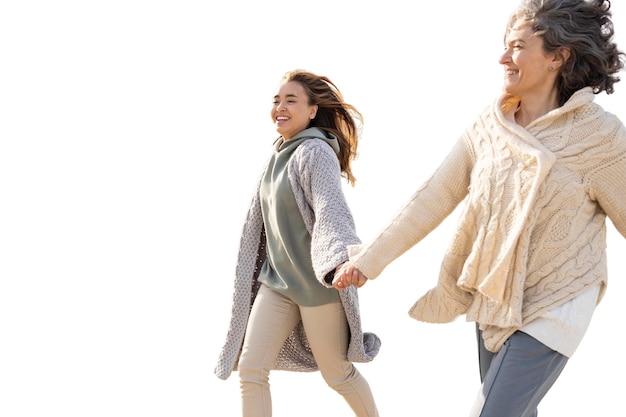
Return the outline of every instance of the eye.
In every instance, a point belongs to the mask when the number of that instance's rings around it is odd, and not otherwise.
[[[513,43],[513,44],[506,45],[504,46],[504,50],[506,51],[510,49],[516,50],[523,49],[523,48],[522,44],[517,43]]]

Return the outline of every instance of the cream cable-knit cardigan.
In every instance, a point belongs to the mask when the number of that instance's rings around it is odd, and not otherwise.
[[[591,88],[584,88],[573,95],[568,102],[533,122],[524,129],[508,119],[502,109],[503,97],[484,111],[467,130],[435,173],[409,200],[375,239],[368,244],[350,247],[350,258],[369,279],[375,279],[388,264],[421,240],[436,227],[465,199],[465,204],[452,242],[444,256],[437,286],[420,298],[409,311],[410,316],[423,322],[447,323],[464,314],[467,320],[480,323],[487,349],[496,352],[511,334],[525,324],[597,285],[602,284],[601,297],[604,293],[607,280],[605,219],[607,215],[621,234],[626,237],[626,130],[620,120],[593,102],[594,96]]]
[[[360,241],[356,235],[352,216],[341,187],[340,169],[338,159],[332,148],[321,139],[310,138],[300,144],[289,161],[288,174],[295,197],[307,228],[312,237],[311,256],[318,281],[329,288],[333,286],[324,278],[337,267],[348,259],[347,246]],[[258,289],[257,277],[265,258],[265,239],[258,188],[252,200],[243,229],[236,268],[231,319],[226,339],[215,368],[215,374],[222,379],[227,379],[233,370],[237,370],[237,363],[242,345],[250,310]],[[380,348],[380,339],[374,333],[362,332],[357,289],[353,287],[346,291],[340,291],[340,296],[348,321],[351,336],[347,356],[351,362],[368,362],[374,359]],[[301,321],[286,340],[273,369],[295,371],[314,371],[318,369],[312,354]]]

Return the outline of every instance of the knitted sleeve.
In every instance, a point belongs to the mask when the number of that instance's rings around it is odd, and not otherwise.
[[[361,243],[355,232],[354,222],[344,195],[341,182],[339,162],[331,147],[321,140],[311,139],[301,144],[293,157],[295,175],[290,174],[295,197],[301,210],[305,224],[311,235],[311,256],[316,277],[323,285],[331,287],[332,273],[329,280],[324,280],[336,267],[348,259],[347,246]],[[355,286],[339,292],[350,330],[350,339],[347,354],[348,360],[354,362],[369,362],[377,356],[381,346],[381,340],[375,333],[362,331],[358,292]]]
[[[621,235],[626,237],[626,129],[623,124],[618,121],[612,124],[611,123],[613,132],[607,132],[609,136],[613,138],[607,147],[606,154],[606,159],[588,174],[587,180],[590,196],[595,199],[605,212]]]
[[[360,243],[356,233],[353,217],[346,200],[342,187],[339,162],[337,157],[332,148],[322,140],[311,139],[304,142],[297,150],[294,159],[298,175],[289,178],[297,178],[300,185],[293,190],[297,200],[303,200],[310,209],[303,213],[303,217],[311,236],[311,256],[317,279],[325,286],[332,287],[331,283],[324,279],[339,265],[348,259],[347,246]],[[303,201],[298,201],[301,208]]]
[[[350,258],[361,271],[370,279],[376,278],[386,266],[403,254],[420,241],[439,225],[457,206],[467,196],[473,161],[470,141],[464,135],[457,142],[443,162],[431,177],[412,196],[373,240],[359,248],[358,253]]]

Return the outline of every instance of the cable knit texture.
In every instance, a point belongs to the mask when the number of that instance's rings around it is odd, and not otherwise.
[[[480,323],[487,349],[496,352],[511,334],[525,324],[579,295],[594,285],[602,284],[602,297],[607,280],[605,219],[607,214],[621,234],[626,236],[626,132],[620,120],[593,102],[594,96],[590,87],[576,92],[565,105],[548,113],[523,129],[506,117],[502,110],[502,98],[485,110],[467,130],[438,169],[370,244],[350,248],[350,257],[369,279],[376,278],[387,265],[427,235],[464,200],[464,204],[453,240],[444,256],[437,286],[420,298],[409,311],[410,316],[421,321],[440,323],[449,322],[465,313],[467,320]]]
[[[288,175],[297,203],[311,237],[311,255],[317,280],[326,287],[333,287],[325,278],[334,271],[336,267],[348,259],[347,246],[359,243],[352,215],[343,194],[338,159],[332,148],[323,140],[312,137],[299,145],[289,162]],[[251,307],[260,284],[256,280],[265,259],[265,239],[258,188],[252,200],[243,229],[235,274],[235,280],[230,325],[214,372],[220,379],[227,379],[237,366]],[[347,317],[350,331],[350,340],[347,355],[348,360],[354,362],[368,362],[374,359],[380,348],[381,342],[376,334],[362,331],[357,288],[352,288],[339,292]],[[274,369],[294,371],[316,371],[318,368],[312,353],[301,321],[287,339],[278,356]]]

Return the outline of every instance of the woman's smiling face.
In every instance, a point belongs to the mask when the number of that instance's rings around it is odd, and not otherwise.
[[[273,106],[271,112],[271,116],[277,131],[285,140],[289,140],[298,133],[307,128],[311,120],[315,117],[318,106],[309,103],[309,98],[303,86],[299,82],[293,81],[282,82],[273,100]]]
[[[520,19],[508,31],[505,42],[505,51],[500,58],[499,62],[504,68],[504,81],[503,90],[507,93],[521,98],[528,95],[543,94],[553,89],[555,85],[556,75],[554,57],[544,53],[542,38],[533,34],[531,23]]]

